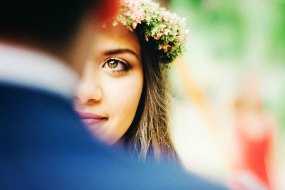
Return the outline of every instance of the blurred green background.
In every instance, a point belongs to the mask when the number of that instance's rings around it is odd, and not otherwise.
[[[188,46],[186,52],[192,69],[203,66],[196,64],[203,64],[205,73],[208,67],[226,67],[233,71],[232,79],[237,80],[241,78],[243,73],[254,73],[261,76],[267,82],[266,85],[271,85],[263,90],[273,92],[264,92],[265,104],[267,108],[277,115],[281,130],[285,130],[285,80],[284,76],[285,72],[285,0],[269,0],[261,1],[253,0],[249,1],[243,0],[171,0],[170,5],[171,9],[176,11],[178,15],[186,17],[188,28],[190,29]],[[207,58],[199,58],[195,59],[196,56],[203,56]]]
[[[189,37],[183,62],[187,66],[181,69],[188,77],[181,78],[179,70],[174,67],[171,71],[172,94],[174,98],[172,119],[174,128],[174,138],[178,152],[182,154],[182,159],[190,169],[210,177],[223,179],[228,174],[222,157],[212,145],[214,141],[208,139],[215,138],[219,135],[223,136],[229,125],[228,108],[230,103],[240,90],[247,79],[252,76],[258,78],[261,85],[260,92],[265,110],[276,120],[278,126],[277,139],[277,156],[279,172],[278,180],[280,189],[285,189],[284,177],[285,165],[285,69],[285,0],[266,0],[260,1],[254,0],[248,1],[242,0],[171,0],[169,1],[160,1],[161,4],[168,2],[169,8],[182,17],[186,17],[189,30]],[[205,117],[208,113],[202,111],[198,92],[196,99],[191,99],[185,90],[185,86],[189,85],[204,95],[210,111],[219,128],[217,134],[213,135],[206,128],[209,117]]]

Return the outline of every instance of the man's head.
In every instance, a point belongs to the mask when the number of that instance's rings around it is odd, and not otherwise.
[[[77,64],[84,58],[83,52],[87,50],[88,46],[88,43],[94,34],[94,26],[100,22],[97,18],[104,19],[111,16],[110,14],[102,17],[102,13],[104,13],[104,8],[108,14],[115,4],[116,0],[1,0],[0,9],[0,40],[27,46],[55,55],[64,60],[70,63],[72,67],[78,68]],[[111,5],[110,1],[115,3]]]

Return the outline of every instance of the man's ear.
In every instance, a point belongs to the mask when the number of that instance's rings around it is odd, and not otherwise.
[[[96,14],[97,15],[96,18],[99,22],[107,24],[108,23],[112,23],[116,16],[118,12],[120,1],[121,0],[102,0],[100,4],[97,9]]]

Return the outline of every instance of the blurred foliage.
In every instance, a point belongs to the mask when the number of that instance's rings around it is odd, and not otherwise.
[[[225,57],[234,57],[238,58],[244,55],[248,38],[248,25],[253,25],[256,23],[248,23],[249,21],[250,14],[245,14],[243,2],[236,0],[184,0],[171,0],[171,5],[175,10],[179,10],[179,14],[188,18],[190,30],[194,25],[195,29],[199,29],[206,33],[205,37],[212,41],[211,44],[216,44],[210,47],[214,56]],[[285,0],[273,0],[269,2],[274,5],[272,7],[268,7],[269,11],[275,13],[272,15],[264,15],[258,19],[269,19],[269,23],[264,23],[265,28],[270,27],[270,31],[260,40],[264,41],[264,50],[265,48],[264,56],[267,56],[270,61],[270,64],[285,64]],[[257,4],[263,2],[256,1],[246,3],[250,6],[253,2]],[[258,30],[262,29],[261,27],[255,29]]]
[[[224,1],[196,0],[180,1],[176,1],[172,0],[171,2],[174,9],[179,10],[179,13],[182,12],[183,16],[187,17],[191,35],[191,28],[194,27],[200,31],[198,32],[205,33],[207,40],[211,41],[212,46],[208,47],[215,57],[237,57],[241,55],[243,48],[244,42],[243,17],[238,6],[235,0]]]
[[[280,0],[278,1],[277,1],[274,8],[275,8],[276,15],[274,21],[271,36],[271,42],[269,48],[269,54],[271,59],[276,61],[276,62],[285,64],[285,0]]]

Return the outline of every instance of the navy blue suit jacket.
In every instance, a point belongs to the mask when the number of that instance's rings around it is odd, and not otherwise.
[[[169,166],[152,162],[140,163],[135,159],[128,158],[106,147],[92,138],[81,123],[77,115],[73,110],[71,101],[52,93],[16,86],[11,86],[0,83],[0,189],[21,189],[26,190],[38,189],[42,190],[47,189],[55,190],[72,189],[76,190],[99,189],[190,189],[198,190],[199,189],[207,189],[220,190],[224,188],[212,183],[206,181],[193,175],[187,174],[177,167]]]

